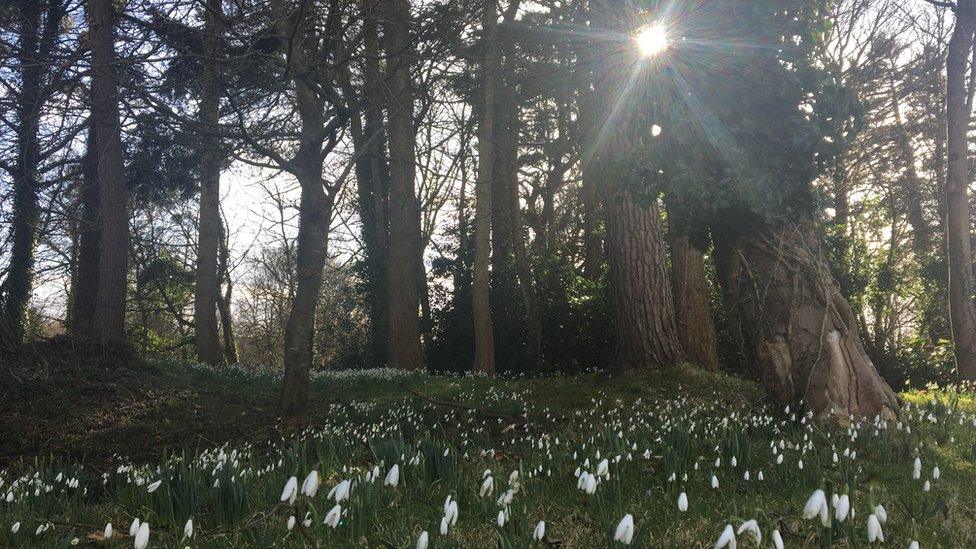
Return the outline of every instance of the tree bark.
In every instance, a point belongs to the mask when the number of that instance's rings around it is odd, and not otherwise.
[[[614,369],[629,367],[642,368],[669,365],[681,362],[685,357],[678,338],[674,315],[673,296],[667,269],[659,209],[656,200],[646,207],[634,201],[627,189],[614,185],[607,188],[605,200],[606,221],[615,325],[615,356],[612,365]]]
[[[475,191],[475,258],[473,288],[473,309],[475,340],[475,356],[473,370],[493,378],[495,371],[494,342],[490,305],[490,277],[489,273],[492,199],[493,137],[493,111],[495,86],[498,69],[498,62],[495,32],[497,12],[495,0],[487,0],[483,6],[482,22],[484,49],[482,65],[482,116],[479,127],[478,146],[479,157],[477,181]]]
[[[422,255],[419,205],[415,191],[415,134],[413,122],[413,89],[410,71],[413,53],[410,32],[410,5],[408,0],[388,0],[384,28],[388,69],[387,79],[389,90],[387,95],[390,183],[389,305],[389,364],[392,368],[404,370],[418,370],[424,367],[419,317],[419,276],[418,269]]]
[[[212,132],[219,123],[219,89],[217,62],[220,18],[222,13],[221,0],[208,0],[204,12],[205,21],[203,34],[204,48],[202,83],[199,118],[204,131],[200,170],[201,174],[197,256],[194,295],[194,338],[197,356],[200,361],[212,365],[222,363],[224,358],[218,331],[216,311],[220,288],[218,273],[218,257],[222,233],[220,210],[220,141]]]
[[[122,341],[125,335],[124,330],[128,244],[128,198],[123,177],[123,164],[120,131],[118,80],[115,65],[115,14],[112,0],[89,0],[88,9],[91,56],[91,122],[94,126],[96,135],[96,152],[99,195],[100,243],[99,249],[97,294],[94,319],[95,335],[103,341]]]
[[[971,116],[967,103],[966,77],[969,54],[972,48],[976,29],[976,0],[958,0],[956,11],[956,23],[949,42],[947,58],[947,89],[946,93],[948,156],[946,186],[947,210],[947,232],[950,320],[953,338],[957,371],[962,378],[976,381],[976,302],[974,302],[973,265],[969,195],[969,177],[968,130]]]
[[[94,337],[94,321],[99,274],[98,267],[100,253],[99,196],[100,198],[97,158],[97,136],[93,121],[89,120],[86,150],[82,163],[81,208],[78,222],[77,257],[76,271],[72,288],[70,322],[69,328],[73,336],[85,338]]]
[[[862,346],[855,316],[828,267],[818,236],[810,223],[772,225],[757,219],[734,235],[716,234],[718,271],[736,330],[760,367],[767,392],[781,406],[802,404],[823,419],[846,421],[850,415],[894,417],[897,409],[896,396],[879,374]]]
[[[692,246],[687,234],[671,229],[671,258],[675,313],[675,318],[680,341],[688,359],[710,371],[718,371],[720,366],[717,348],[717,336],[709,304],[709,286],[706,274],[704,257],[701,251]]]

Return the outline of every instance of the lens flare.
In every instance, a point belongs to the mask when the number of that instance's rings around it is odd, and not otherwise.
[[[646,26],[639,30],[634,39],[638,49],[643,56],[648,57],[654,57],[668,48],[668,39],[666,30],[660,23]]]

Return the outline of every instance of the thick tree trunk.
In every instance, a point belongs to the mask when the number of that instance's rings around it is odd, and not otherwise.
[[[781,406],[802,404],[822,418],[844,421],[851,415],[893,417],[897,409],[896,396],[879,374],[862,346],[855,318],[825,260],[819,239],[811,224],[785,224],[773,226],[761,221],[756,221],[735,235],[717,234],[716,241],[718,271],[737,332],[760,366],[764,383],[771,397]]]
[[[495,0],[487,0],[483,8],[482,25],[485,45],[482,66],[482,115],[479,127],[478,144],[479,159],[475,196],[475,258],[473,288],[473,308],[475,343],[474,371],[492,377],[495,373],[494,339],[490,306],[490,265],[492,193],[493,141],[494,95],[498,69],[498,62],[495,32],[497,12]]]
[[[100,238],[97,294],[94,321],[95,335],[103,341],[120,341],[124,339],[124,326],[127,273],[128,239],[128,198],[123,177],[123,165],[120,132],[118,81],[115,65],[115,14],[112,0],[88,0],[89,34],[92,64],[91,89],[92,110],[91,121],[95,129],[96,141],[97,174],[99,181],[99,204]]]
[[[703,253],[691,245],[689,238],[686,234],[674,231],[671,240],[671,253],[672,275],[676,324],[680,340],[689,360],[711,371],[719,371],[719,362],[716,331],[709,304],[709,287]]]
[[[390,165],[390,209],[389,282],[389,364],[393,369],[418,370],[424,368],[419,318],[419,278],[418,267],[422,256],[419,206],[415,190],[415,134],[413,122],[413,89],[410,72],[412,52],[410,32],[410,3],[406,0],[388,0],[384,28],[388,68],[387,82],[389,87],[387,104]]]
[[[962,378],[976,381],[976,303],[974,297],[970,207],[968,190],[969,178],[968,129],[971,117],[967,102],[966,80],[969,55],[972,48],[976,29],[976,0],[958,0],[956,12],[956,23],[949,43],[947,61],[947,91],[946,95],[948,151],[946,190],[947,204],[947,225],[950,317],[957,369]]]
[[[656,367],[678,363],[685,358],[676,330],[672,291],[666,264],[666,254],[663,240],[660,213],[656,200],[646,207],[634,201],[626,188],[609,187],[606,194],[605,205],[611,283],[615,316],[615,356],[612,366],[616,369],[628,367]]]
[[[224,361],[218,330],[216,311],[220,288],[218,273],[218,257],[222,233],[220,210],[220,164],[219,139],[206,132],[203,141],[205,149],[201,158],[200,200],[197,255],[194,296],[194,338],[197,356],[200,361],[209,364],[218,364]],[[216,62],[220,15],[222,11],[221,0],[208,0],[205,11],[203,74],[199,118],[205,132],[213,131],[219,123],[219,86]]]
[[[86,338],[94,336],[94,320],[99,273],[98,266],[100,250],[99,199],[100,195],[97,160],[97,137],[93,122],[89,121],[86,151],[83,160],[80,213],[78,221],[77,258],[70,305],[71,311],[68,316],[71,320],[69,328],[73,336]]]

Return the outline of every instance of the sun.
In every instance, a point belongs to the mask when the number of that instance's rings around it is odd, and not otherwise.
[[[652,24],[641,28],[635,36],[634,40],[641,54],[646,57],[654,57],[668,48],[668,39],[666,29],[660,24]]]

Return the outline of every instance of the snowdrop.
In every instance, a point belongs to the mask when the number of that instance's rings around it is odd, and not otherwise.
[[[194,529],[192,518],[189,518],[186,522],[183,529],[184,538],[189,539],[193,537],[193,527]]]
[[[921,475],[921,469],[922,465],[919,457],[916,457],[913,463],[913,468],[912,475],[914,480],[919,480]]]
[[[11,533],[15,534],[19,531],[21,526],[21,522],[17,521],[11,527]]]
[[[867,526],[868,540],[870,543],[879,542],[884,543],[884,536],[881,524],[878,517],[874,514],[872,514],[868,517]]]
[[[731,549],[736,549],[737,545],[734,528],[730,525],[726,525],[726,526],[722,533],[716,542],[714,548],[717,549],[721,549],[727,547]]]
[[[148,545],[150,534],[150,527],[148,522],[141,523],[135,536],[134,545],[134,549],[145,549]]]
[[[482,483],[479,493],[481,497],[492,494],[494,489],[494,484],[493,477],[489,475],[485,477]]]
[[[850,511],[850,500],[848,494],[844,494],[839,497],[837,502],[835,505],[835,509],[834,518],[841,523],[845,521]]]
[[[939,480],[941,473],[940,469],[937,465],[933,468],[932,475],[932,479],[935,480]]]
[[[775,549],[784,549],[784,544],[783,539],[778,529],[773,531],[772,536],[773,542]]]
[[[281,494],[280,499],[281,502],[286,502],[290,505],[293,505],[296,499],[298,490],[297,481],[297,477],[293,476],[292,475],[286,483]]]
[[[504,527],[504,525],[506,521],[506,516],[504,510],[500,510],[498,513],[497,517],[496,522],[499,527]]]
[[[875,507],[874,514],[882,525],[886,523],[888,517],[886,509],[880,503]]]
[[[315,496],[319,487],[319,476],[317,471],[313,469],[307,476],[303,482],[301,490],[302,494],[310,498]]]
[[[129,532],[129,537],[135,537],[141,525],[141,521],[137,518],[135,518],[130,525]]]
[[[394,464],[390,469],[385,477],[384,484],[388,486],[395,487],[397,486],[399,479],[399,474],[400,472],[398,464]]]
[[[429,541],[429,535],[427,531],[422,531],[418,537],[416,544],[416,549],[427,549]]]
[[[148,493],[152,493],[156,491],[160,486],[162,481],[161,480],[157,480],[147,486],[147,491]]]
[[[545,522],[540,520],[536,526],[533,533],[533,539],[536,541],[540,541],[544,538],[545,534],[545,529],[546,527]]]
[[[341,512],[342,510],[340,505],[336,504],[326,515],[324,519],[323,524],[327,524],[334,529],[338,526],[341,518]]]
[[[626,545],[630,545],[632,541],[635,529],[633,517],[631,514],[626,514],[617,525],[614,536],[614,540],[622,543]]]
[[[107,523],[103,531],[103,537],[107,540],[112,538],[114,532],[113,527],[111,522],[110,522],[108,523]]]
[[[349,499],[351,488],[351,480],[346,479],[342,481],[330,490],[330,491],[327,495],[328,499],[333,499],[337,504]]]
[[[688,500],[687,496],[685,492],[681,492],[678,498],[678,508],[680,512],[686,512],[688,509]]]
[[[286,525],[287,530],[290,531],[293,529],[296,523],[296,516],[292,515],[288,517]]]
[[[811,519],[819,515],[824,526],[828,526],[829,522],[828,507],[825,494],[822,490],[818,489],[810,496],[805,505],[803,511],[803,519]]]
[[[746,532],[751,533],[756,542],[757,545],[761,545],[762,537],[761,531],[756,520],[755,519],[751,519],[741,524],[736,533],[737,535],[741,535]]]

